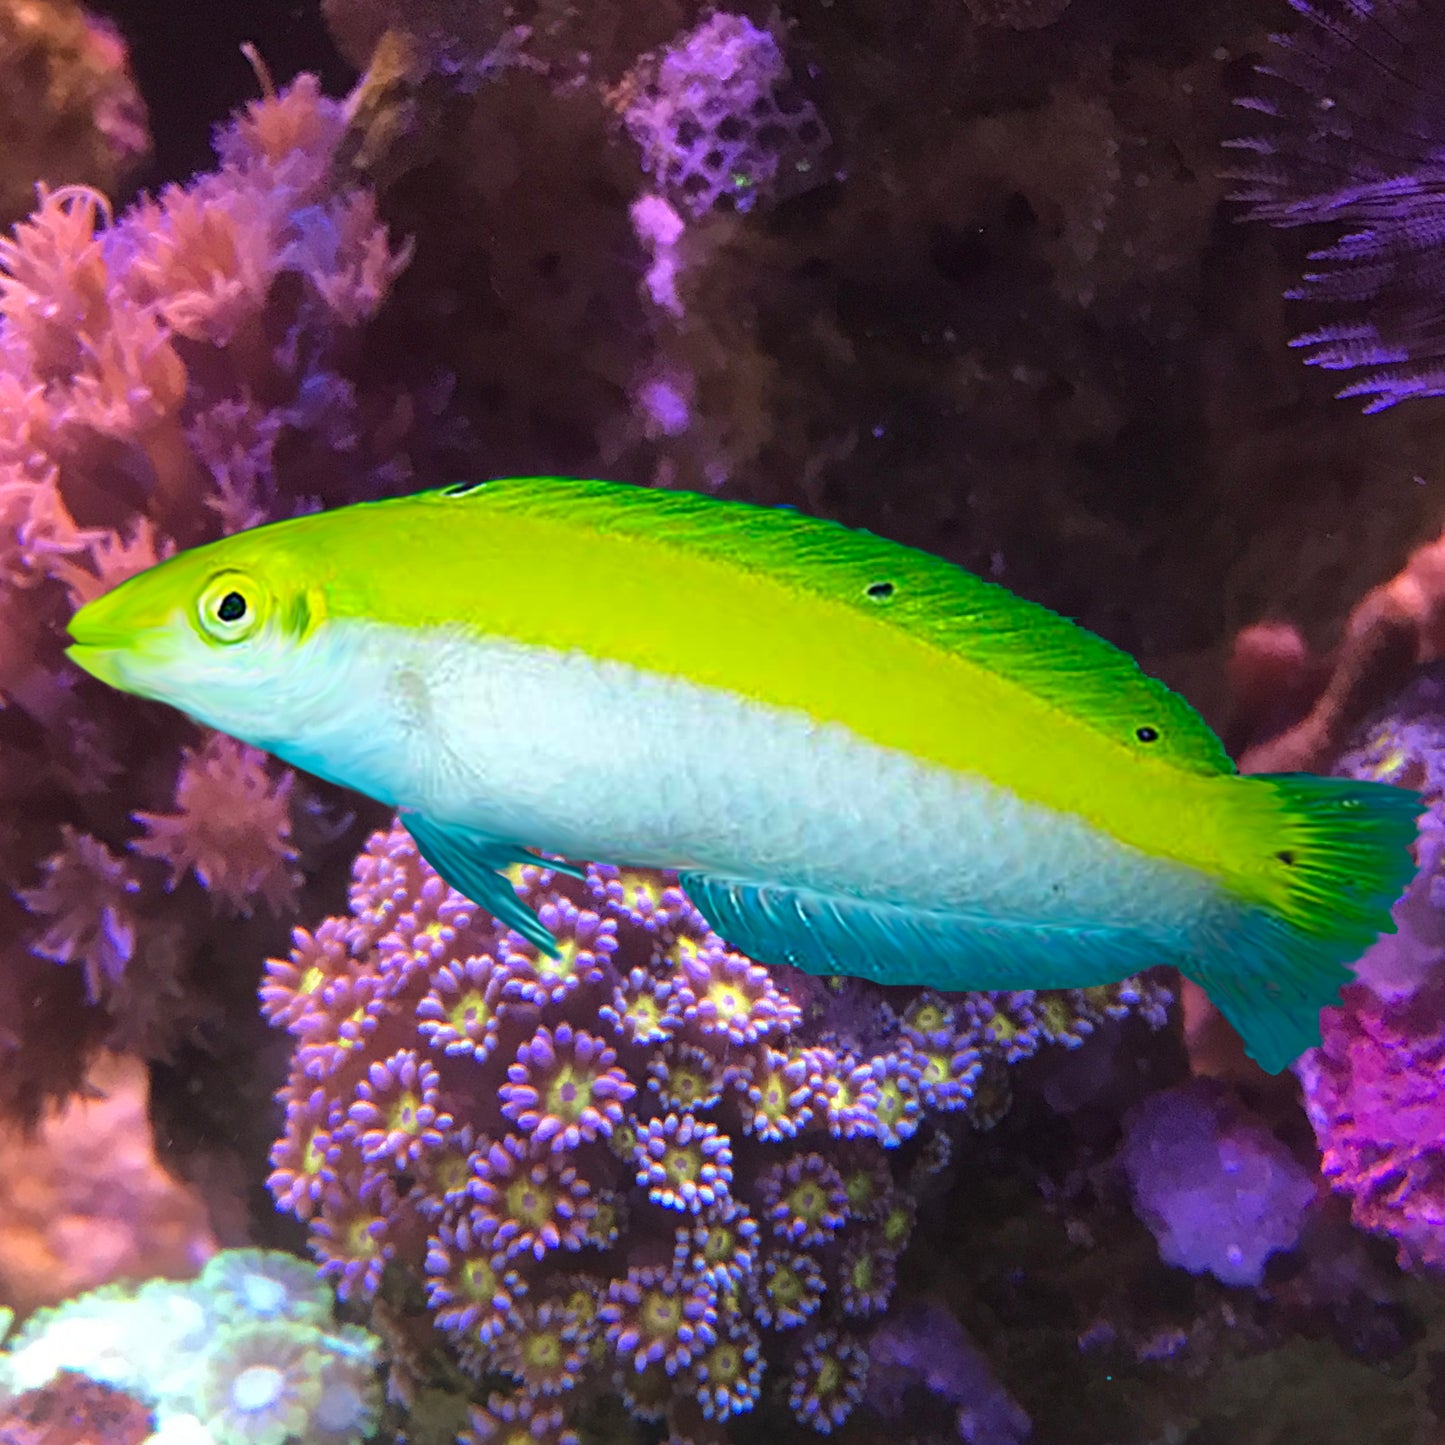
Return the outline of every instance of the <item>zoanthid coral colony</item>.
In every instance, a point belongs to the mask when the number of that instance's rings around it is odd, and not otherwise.
[[[291,1440],[314,1445],[344,1445],[367,1438],[378,1421],[380,1340],[366,1330],[334,1320],[332,1293],[307,1263],[283,1252],[243,1249],[218,1252],[193,1281],[152,1280],[136,1287],[117,1285],[86,1294],[32,1315],[0,1354],[0,1400],[51,1388],[70,1371],[105,1385],[149,1409],[155,1430],[151,1441],[206,1445],[282,1445]]]
[[[779,1397],[800,1423],[827,1434],[860,1400],[868,1358],[859,1336],[889,1305],[920,1182],[939,1158],[929,1141],[965,1119],[982,1128],[997,1116],[1008,1063],[1053,1042],[1072,1046],[1107,1015],[1162,1017],[1163,991],[1135,981],[1083,993],[974,995],[966,1006],[910,990],[904,1014],[892,1015],[881,988],[848,980],[849,1000],[791,970],[766,970],[725,948],[669,876],[592,866],[578,879],[541,864],[512,869],[513,886],[560,940],[552,959],[442,884],[399,825],[374,835],[354,865],[349,914],[297,932],[289,958],[271,960],[261,994],[266,1014],[296,1040],[270,1184],[279,1206],[308,1222],[321,1273],[356,1306],[386,1289],[477,1382],[469,1440],[562,1440],[599,1396],[618,1395],[639,1419],[719,1421],[757,1408],[767,1370],[787,1383]],[[520,1392],[490,1389],[509,1375]]]

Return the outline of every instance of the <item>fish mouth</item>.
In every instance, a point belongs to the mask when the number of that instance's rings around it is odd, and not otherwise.
[[[124,688],[120,666],[122,644],[119,639],[101,634],[88,634],[85,641],[77,641],[65,649],[65,655],[82,670],[113,687]]]

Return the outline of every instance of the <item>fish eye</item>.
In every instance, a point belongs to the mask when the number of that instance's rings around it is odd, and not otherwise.
[[[1157,741],[1160,735],[1155,727],[1148,725],[1144,725],[1136,728],[1135,735],[1139,742],[1150,743]]]
[[[202,631],[213,641],[231,643],[242,641],[254,634],[261,620],[260,593],[255,583],[239,574],[227,573],[212,579],[201,595],[198,608],[198,621]]]

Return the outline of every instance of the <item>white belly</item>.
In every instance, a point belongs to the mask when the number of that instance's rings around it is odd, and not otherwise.
[[[327,718],[311,720],[309,737],[286,753],[303,768],[309,755],[327,760],[326,774],[374,796],[512,842],[580,859],[703,870],[931,907],[956,907],[1004,918],[1172,927],[1208,902],[1208,881],[1184,867],[1138,853],[1077,818],[1022,801],[1002,787],[864,741],[843,727],[627,666],[496,641],[375,628],[348,637],[336,622],[328,627],[326,667],[339,666],[348,682],[331,690]]]

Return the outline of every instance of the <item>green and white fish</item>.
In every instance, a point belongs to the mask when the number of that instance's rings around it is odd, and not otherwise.
[[[678,869],[690,897],[727,942],[762,961],[947,990],[1089,986],[1165,961],[1201,983],[1267,1069],[1278,1071],[1319,1038],[1318,1019],[1411,876],[1418,796],[1386,786],[1297,775],[1241,777],[1199,715],[1123,653],[1072,623],[936,557],[794,512],[605,482],[515,478],[355,506],[260,527],[171,558],[84,607],[71,622],[73,661],[110,685],[169,705],[308,771],[399,808],[421,852],[451,884],[545,949],[553,942],[499,871],[535,849],[575,858]]]

